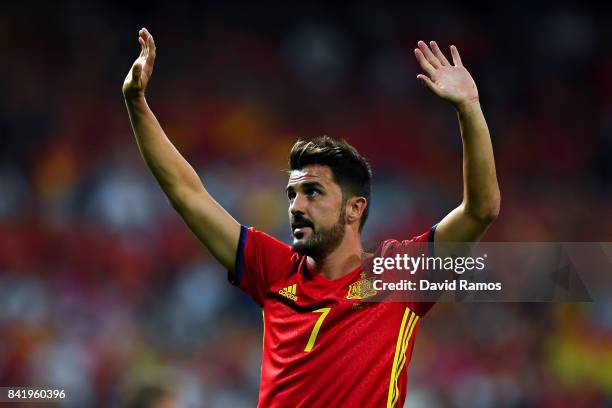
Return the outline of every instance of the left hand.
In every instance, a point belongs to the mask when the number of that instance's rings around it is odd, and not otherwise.
[[[431,50],[424,41],[418,41],[418,48],[414,50],[416,58],[420,66],[426,75],[422,74],[417,75],[417,79],[426,85],[430,90],[443,99],[449,101],[457,108],[468,105],[472,103],[478,103],[479,98],[477,88],[473,79],[467,70],[462,64],[457,48],[453,45],[450,48],[453,64],[450,63],[441,51],[435,41],[430,42]]]

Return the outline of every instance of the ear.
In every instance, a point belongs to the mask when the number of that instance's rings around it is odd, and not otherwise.
[[[359,223],[368,204],[366,197],[353,197],[347,200],[346,207],[346,217],[349,224],[355,223],[355,222]]]

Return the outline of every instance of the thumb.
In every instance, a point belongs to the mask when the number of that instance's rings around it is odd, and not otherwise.
[[[416,76],[418,80],[425,85],[432,91],[437,94],[439,92],[437,87],[433,81],[428,77],[426,75],[420,74]]]
[[[132,70],[133,75],[134,79],[140,79],[140,77],[142,70],[142,65],[139,63],[135,63]]]

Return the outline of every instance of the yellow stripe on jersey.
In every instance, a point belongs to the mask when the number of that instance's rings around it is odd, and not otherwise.
[[[414,328],[419,318],[415,313],[411,311],[409,307],[406,307],[398,335],[390,380],[387,404],[388,408],[394,407],[399,397],[399,391],[397,382],[406,361],[406,356],[405,354]]]
[[[399,392],[398,381],[403,368],[406,362],[406,355],[407,349],[411,339],[413,330],[419,318],[420,317],[413,313],[412,318],[413,318],[411,323],[409,323],[409,328],[405,337],[400,356],[400,361],[399,366],[396,372],[396,377],[394,381],[395,385],[395,394],[392,403],[393,407],[399,398]]]
[[[393,398],[394,390],[394,381],[398,363],[398,359],[402,344],[403,336],[407,318],[412,313],[408,307],[405,310],[398,335],[398,337],[394,357],[390,379],[389,389],[388,394],[387,408],[392,407],[391,403]]]

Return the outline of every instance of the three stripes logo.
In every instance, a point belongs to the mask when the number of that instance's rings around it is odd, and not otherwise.
[[[279,294],[294,301],[297,301],[298,297],[296,295],[297,284],[294,284],[279,290]]]

